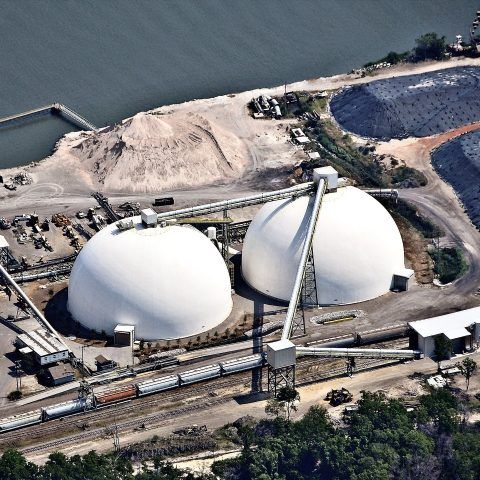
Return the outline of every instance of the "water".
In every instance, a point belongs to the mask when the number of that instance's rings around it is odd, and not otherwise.
[[[391,50],[404,51],[412,47],[417,36],[433,30],[451,40],[459,33],[466,35],[479,3],[473,0],[348,0],[297,1],[280,0],[264,2],[253,0],[148,0],[59,1],[55,0],[3,0],[0,21],[1,42],[0,57],[0,117],[54,102],[61,102],[74,109],[98,126],[106,125],[143,110],[166,104],[344,72],[382,56]],[[0,129],[0,168],[28,163],[48,155],[57,139],[73,127],[52,116],[22,127]]]

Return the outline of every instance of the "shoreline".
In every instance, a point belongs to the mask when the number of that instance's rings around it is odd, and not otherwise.
[[[55,206],[78,207],[87,202],[92,191],[100,191],[108,196],[148,198],[155,193],[178,195],[181,204],[205,197],[211,200],[227,198],[256,191],[276,189],[273,180],[274,172],[286,171],[306,158],[304,150],[290,143],[285,133],[296,119],[258,120],[251,118],[246,106],[252,97],[262,94],[282,95],[285,87],[275,86],[156,107],[95,131],[70,132],[58,140],[53,154],[38,161],[0,171],[5,180],[23,170],[32,177],[32,185],[19,186],[15,192],[0,188],[0,202],[4,204],[3,215],[23,208]],[[480,59],[456,58],[448,60],[396,65],[375,71],[372,75],[363,77],[354,73],[309,79],[287,85],[287,90],[312,92],[333,90],[346,86],[388,78],[464,66],[480,66]],[[187,146],[181,151],[172,142],[182,141],[191,133],[204,135],[199,145]],[[129,143],[126,148],[118,153],[118,143],[123,143],[126,137]],[[131,132],[126,132],[134,120],[140,127]],[[236,168],[228,173],[226,166],[232,159]],[[151,138],[168,131],[167,137]],[[227,162],[222,163],[223,151],[228,156]],[[220,154],[209,165],[213,154]],[[147,122],[157,122],[153,127]],[[169,150],[165,154],[165,142]]]
[[[354,73],[343,73],[330,76],[320,76],[287,84],[287,91],[306,91],[310,92],[335,89],[350,85],[360,84],[382,79],[421,73],[452,68],[458,66],[480,66],[480,58],[455,57],[447,60],[422,62],[418,63],[402,63],[377,70],[372,74],[363,77]],[[122,119],[117,122],[98,128],[97,133],[116,125],[121,124],[140,113],[158,113],[165,114],[192,106],[204,104],[214,105],[224,102],[228,103],[235,97],[248,97],[247,103],[252,97],[267,93],[271,95],[281,95],[284,91],[286,85],[277,85],[268,87],[260,87],[250,90],[234,92],[212,97],[187,100],[182,102],[158,106],[144,111],[140,111],[133,115]],[[11,172],[17,172],[26,167],[34,166],[52,157],[56,152],[63,141],[79,134],[93,132],[89,131],[70,131],[58,139],[50,155],[35,161],[9,168],[0,168],[0,174],[7,175]]]

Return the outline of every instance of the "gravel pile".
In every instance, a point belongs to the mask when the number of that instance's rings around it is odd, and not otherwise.
[[[465,207],[470,218],[475,225],[480,229],[480,131],[473,131],[460,136],[446,142],[436,149],[432,154],[432,164],[441,177],[450,184],[451,184]]]
[[[361,136],[386,140],[411,136],[422,137],[444,132],[480,120],[480,67],[456,67],[439,71],[384,79],[345,88],[333,97],[330,104],[331,110],[338,123],[345,129]]]

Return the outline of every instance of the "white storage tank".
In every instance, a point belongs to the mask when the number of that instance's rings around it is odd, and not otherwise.
[[[389,291],[392,285],[394,272],[404,269],[404,253],[402,240],[396,224],[385,208],[375,199],[357,188],[349,186],[340,188],[335,192],[325,194],[323,200],[313,240],[313,250],[318,303],[323,305],[356,303],[377,297]],[[298,198],[271,202],[263,206],[253,220],[245,237],[242,254],[242,273],[248,284],[258,291],[268,296],[286,301],[290,299],[313,204],[313,197],[303,196]]]

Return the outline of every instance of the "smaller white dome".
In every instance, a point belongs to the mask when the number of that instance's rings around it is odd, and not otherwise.
[[[323,305],[356,303],[374,298],[387,292],[391,287],[394,272],[404,268],[404,255],[402,239],[394,220],[383,206],[368,194],[354,187],[344,187],[333,193],[328,193],[324,196],[312,244],[314,260],[318,302]],[[258,212],[247,231],[242,252],[242,273],[248,284],[265,295],[286,301],[290,300],[314,198],[303,196],[294,200],[287,199],[268,203]]]

